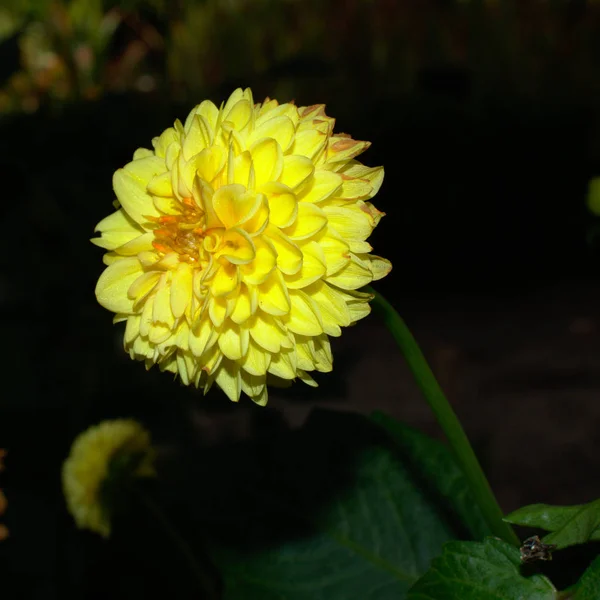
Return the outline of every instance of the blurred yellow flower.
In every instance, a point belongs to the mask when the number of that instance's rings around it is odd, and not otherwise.
[[[332,358],[328,336],[339,336],[342,328],[368,315],[370,295],[355,290],[385,276],[392,269],[388,260],[369,254],[372,249],[367,239],[383,215],[368,200],[376,194],[383,180],[383,167],[369,168],[353,159],[371,145],[333,132],[334,120],[325,114],[324,105],[300,107],[267,99],[261,104],[254,104],[250,90],[237,89],[220,109],[208,100],[193,109],[183,124],[179,121],[152,140],[153,150],[137,149],[131,162],[114,174],[113,185],[121,208],[96,225],[101,237],[91,241],[109,251],[103,259],[108,266],[96,285],[98,303],[116,313],[115,322],[126,321],[124,345],[131,357],[180,375],[184,383],[203,387],[205,394],[214,382],[235,402],[243,391],[259,405],[267,403],[267,376],[274,381],[299,379],[316,386],[308,371],[331,371]]]
[[[149,433],[137,421],[125,419],[114,420],[105,421],[84,431],[74,441],[69,456],[63,464],[62,475],[63,490],[69,510],[79,528],[92,530],[107,538],[111,533],[111,517],[118,504],[118,498],[123,494],[129,478],[155,476],[153,464],[154,452],[151,446]]]
[[[0,515],[3,515],[5,513],[7,506],[7,501],[6,497],[0,488]],[[9,535],[9,530],[4,524],[0,524],[0,541],[5,540]],[[0,472],[4,470],[4,459],[7,453],[5,449],[0,449]]]

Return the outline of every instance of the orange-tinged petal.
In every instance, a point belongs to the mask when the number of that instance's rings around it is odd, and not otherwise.
[[[143,272],[140,262],[135,258],[125,258],[109,265],[101,275],[97,283],[95,292],[97,299],[101,306],[111,311],[128,314],[132,313],[133,307],[133,300],[127,296],[127,292],[130,287]]]
[[[290,155],[283,158],[283,171],[279,179],[283,183],[295,191],[301,188],[313,174],[314,170],[313,162],[308,158],[304,156],[294,155]]]
[[[300,240],[309,238],[315,235],[327,225],[328,217],[326,213],[320,208],[317,205],[303,202],[299,202],[298,207],[298,214],[294,223],[282,231],[293,240],[297,239]]]
[[[329,163],[347,161],[364,152],[371,144],[371,142],[355,140],[349,137],[338,136],[330,136],[326,154],[326,161]]]

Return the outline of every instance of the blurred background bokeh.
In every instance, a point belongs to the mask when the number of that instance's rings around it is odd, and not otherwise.
[[[386,178],[374,205],[387,214],[372,237],[376,253],[391,259],[395,270],[377,285],[396,305],[418,338],[470,434],[506,512],[529,502],[578,503],[600,497],[598,446],[600,419],[600,258],[596,220],[585,204],[590,179],[600,174],[600,2],[592,0],[258,0],[3,0],[0,6],[0,174],[3,209],[0,291],[4,368],[0,407],[0,446],[9,449],[3,483],[9,503],[6,518],[12,537],[0,545],[0,580],[8,585],[1,598],[116,598],[174,589],[168,569],[154,571],[142,585],[151,551],[134,556],[127,542],[107,542],[76,532],[61,498],[59,470],[73,437],[90,424],[109,417],[134,416],[148,425],[158,443],[175,452],[230,442],[301,424],[313,405],[366,412],[379,408],[437,436],[437,429],[388,334],[373,317],[348,330],[333,346],[337,365],[316,390],[301,385],[271,394],[269,409],[256,409],[247,400],[233,406],[217,390],[207,398],[129,360],[121,348],[122,330],[94,300],[94,286],[102,267],[100,250],[89,243],[95,224],[112,209],[111,176],[140,147],[207,97],[219,105],[237,86],[251,86],[256,102],[267,96],[304,105],[325,103],[339,130],[374,143],[361,160],[386,167]]]

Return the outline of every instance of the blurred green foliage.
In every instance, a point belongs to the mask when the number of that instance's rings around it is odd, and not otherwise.
[[[165,94],[178,101],[196,101],[202,94],[240,83],[266,88],[271,96],[289,97],[306,88],[330,98],[341,86],[348,95],[348,82],[355,96],[395,97],[427,84],[431,71],[442,70],[460,88],[463,79],[474,93],[487,94],[509,90],[522,95],[570,95],[598,97],[600,90],[596,75],[600,62],[600,3],[592,0],[575,2],[523,0],[228,0],[128,0],[5,0],[0,11],[0,56],[17,46],[17,61],[1,61],[8,72],[0,89],[0,112],[33,111],[48,103],[55,105],[78,98],[94,98],[106,92],[125,91]]]

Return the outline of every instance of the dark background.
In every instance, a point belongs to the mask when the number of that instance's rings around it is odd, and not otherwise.
[[[387,214],[371,238],[376,253],[391,259],[395,270],[376,286],[395,304],[415,334],[464,423],[506,512],[531,502],[575,504],[600,497],[597,450],[600,419],[600,283],[595,218],[586,207],[587,182],[600,171],[598,120],[600,101],[600,7],[590,2],[473,2],[398,0],[128,2],[7,3],[0,14],[0,173],[2,205],[0,288],[3,382],[0,404],[0,446],[10,450],[2,480],[10,505],[4,518],[12,537],[0,546],[3,598],[89,598],[173,591],[173,566],[143,577],[148,560],[169,561],[151,530],[143,550],[125,535],[107,543],[74,529],[60,492],[60,467],[76,434],[101,419],[131,415],[148,425],[156,442],[169,451],[225,444],[302,424],[314,405],[366,413],[379,408],[439,437],[438,430],[389,335],[374,316],[346,331],[334,345],[336,367],[316,391],[299,383],[287,391],[273,390],[268,409],[255,408],[246,398],[235,406],[216,390],[206,397],[128,359],[121,347],[122,330],[95,301],[94,285],[102,269],[101,250],[88,243],[97,222],[112,210],[111,174],[130,159],[132,153],[207,97],[218,104],[238,86],[252,86],[256,102],[267,96],[304,105],[326,102],[328,114],[337,118],[336,129],[373,142],[361,161],[386,167],[385,183],[373,203]]]

